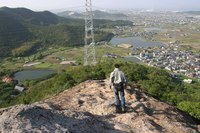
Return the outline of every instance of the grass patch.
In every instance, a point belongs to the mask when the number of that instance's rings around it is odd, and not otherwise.
[[[62,65],[54,63],[41,63],[43,64],[39,64],[35,66],[34,67],[34,68],[39,69],[59,69]]]

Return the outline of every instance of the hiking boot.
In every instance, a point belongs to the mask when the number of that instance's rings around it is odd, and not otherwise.
[[[116,113],[121,113],[121,107],[120,106],[116,106]]]
[[[122,107],[121,111],[123,112],[121,113],[125,113],[126,112],[125,107]]]

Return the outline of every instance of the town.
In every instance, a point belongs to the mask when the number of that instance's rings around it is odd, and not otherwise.
[[[114,43],[119,47],[124,47],[123,45],[129,46],[130,45],[129,49],[133,50],[132,51],[129,56],[133,58],[137,58],[142,62],[150,66],[162,68],[172,72],[175,74],[182,74],[190,78],[200,79],[200,63],[199,42],[200,42],[199,38],[200,30],[199,25],[200,19],[199,15],[192,14],[187,12],[160,12],[148,11],[144,12],[140,11],[136,11],[129,14],[129,20],[133,21],[133,26],[121,26],[115,27],[115,31],[113,32],[118,39],[110,43]],[[119,40],[126,41],[122,44],[118,43]],[[185,81],[190,83],[190,81]]]
[[[132,55],[136,55],[142,62],[146,63],[150,66],[160,67],[178,74],[183,74],[191,78],[196,78],[200,79],[200,54],[194,54],[192,51],[188,50],[182,50],[181,52],[181,49],[179,45],[172,43],[165,46],[159,47],[137,48],[133,48],[133,50]]]

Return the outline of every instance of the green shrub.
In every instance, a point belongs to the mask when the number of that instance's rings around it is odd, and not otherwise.
[[[49,79],[36,82],[29,82],[29,90],[17,96],[17,97],[13,99],[6,97],[10,95],[9,91],[4,94],[4,98],[8,98],[7,102],[0,105],[2,107],[18,104],[22,103],[27,104],[41,100],[50,97],[59,93],[79,83],[83,82],[87,80],[101,80],[109,77],[110,73],[114,70],[114,64],[116,63],[120,64],[121,68],[125,73],[130,85],[133,86],[137,83],[137,85],[146,92],[155,97],[170,103],[176,106],[180,109],[187,112],[195,118],[200,119],[200,83],[196,81],[192,84],[186,84],[179,82],[171,77],[169,73],[163,70],[157,68],[153,68],[137,64],[126,62],[119,60],[107,59],[109,60],[104,59],[101,63],[94,66],[80,66],[70,67],[65,71],[54,76]]]
[[[192,116],[198,119],[200,119],[200,102],[181,102],[178,104],[178,108],[188,113]]]

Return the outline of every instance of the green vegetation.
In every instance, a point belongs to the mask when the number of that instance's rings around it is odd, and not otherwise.
[[[73,61],[77,61],[80,65],[83,61],[83,48],[78,46],[84,45],[84,21],[77,19],[65,19],[57,16],[49,12],[34,12],[25,8],[12,9],[3,7],[5,8],[0,8],[0,16],[4,17],[0,23],[0,56],[5,58],[0,61],[0,78],[6,75],[12,75],[14,71],[21,69],[24,62],[28,62],[39,61],[42,63],[33,67],[36,68],[49,68],[58,70],[59,73],[45,79],[26,81],[24,83],[29,89],[20,94],[14,90],[14,83],[8,85],[0,80],[0,107],[6,107],[18,104],[27,104],[42,100],[51,97],[84,81],[92,79],[103,79],[108,78],[110,73],[113,69],[113,65],[117,62],[121,65],[121,69],[126,73],[130,86],[134,86],[136,85],[147,93],[161,100],[163,100],[176,106],[180,109],[188,113],[195,118],[200,119],[200,82],[196,81],[191,84],[185,84],[176,79],[172,78],[168,72],[157,68],[153,68],[137,64],[101,57],[107,53],[111,53],[123,56],[128,54],[130,50],[118,48],[107,45],[97,46],[97,61],[101,63],[99,65],[87,67],[83,66],[64,66],[59,64],[62,60]],[[128,21],[94,20],[95,28],[95,37],[96,41],[109,41],[113,36],[111,29],[115,26],[119,26],[132,25],[132,22]],[[186,44],[192,42],[192,37],[188,34],[183,34],[187,28],[183,29],[177,37],[178,39]],[[157,40],[164,39],[163,42],[168,42],[172,40],[172,38],[166,38],[165,32],[154,36]],[[195,37],[198,38],[193,43],[200,42],[196,32],[195,31]]]
[[[0,95],[1,93],[0,98],[0,102],[1,100],[0,104],[1,102],[4,103],[9,103],[12,95],[17,94],[15,95],[20,94],[18,92],[13,89],[14,88],[14,84],[7,84],[1,81],[0,82]]]
[[[47,69],[45,68],[57,69],[62,66],[60,64],[50,63],[41,63],[43,64],[36,65],[35,68],[38,69]]]
[[[30,88],[25,92],[13,98],[13,97],[7,98],[9,99],[0,106],[4,107],[17,104],[22,104],[22,103],[26,104],[34,102],[50,97],[59,93],[75,85],[87,80],[91,79],[96,80],[96,79],[100,80],[103,79],[108,78],[110,73],[113,69],[113,65],[117,62],[121,65],[121,69],[125,72],[129,82],[129,85],[134,86],[136,85],[143,90],[153,96],[161,100],[164,100],[176,106],[180,109],[187,112],[192,116],[200,120],[200,110],[199,106],[200,100],[200,83],[196,81],[192,84],[187,84],[183,83],[178,80],[171,77],[169,73],[163,70],[132,63],[126,62],[120,60],[116,60],[109,58],[102,58],[101,63],[94,66],[87,67],[83,66],[70,67],[66,70],[49,79],[41,81],[26,81],[26,85]],[[7,96],[7,93],[3,94]]]
[[[51,47],[45,50],[43,50],[34,54],[30,55],[32,56],[23,57],[17,58],[19,57],[10,57],[0,60],[0,67],[1,67],[0,71],[3,71],[10,70],[14,71],[22,69],[27,69],[25,68],[27,67],[23,67],[24,63],[27,62],[41,62],[41,64],[30,67],[27,68],[28,69],[52,69],[60,71],[61,70],[66,69],[67,65],[63,65],[59,64],[64,60],[69,61],[76,61],[78,65],[79,64],[82,64],[84,59],[83,57],[84,51],[83,47],[74,47],[76,48],[70,47],[66,47],[54,46],[56,47]],[[96,47],[97,59],[97,61],[100,61],[103,55],[104,55],[107,53],[111,53],[122,56],[126,56],[132,51],[128,49],[124,49],[108,45],[100,45]]]
[[[17,94],[19,93],[13,90],[14,86],[14,83],[10,84],[4,83],[5,82],[1,81],[1,77],[9,75],[13,75],[13,72],[9,70],[1,71],[0,69],[0,103],[3,102],[8,103],[11,96],[12,95]]]
[[[50,47],[60,46],[69,47],[80,46],[84,44],[84,20],[78,19],[67,19],[59,17],[52,13],[47,11],[41,12],[35,12],[28,9],[22,8],[10,8],[4,7],[0,9],[0,16],[4,18],[0,23],[0,56],[3,57],[11,56],[18,57],[28,56],[39,51],[46,49]],[[116,26],[127,25],[132,25],[132,22],[128,21],[122,21],[100,20],[94,20],[94,24],[96,28],[95,31],[95,37],[96,41],[109,41],[113,36],[112,32],[101,31],[98,29],[103,27],[106,28],[110,28]]]

